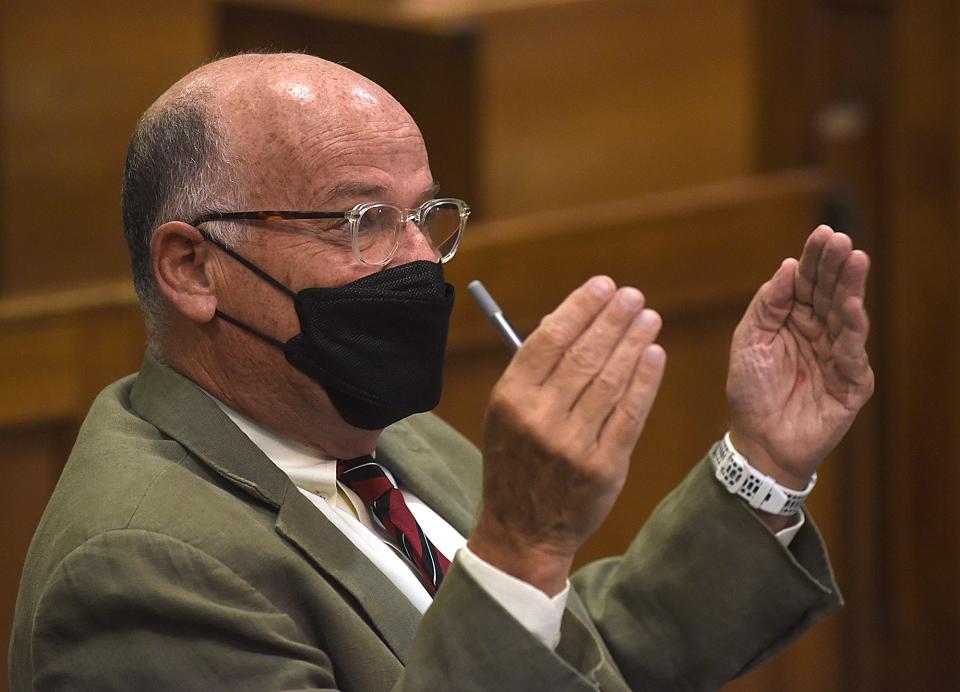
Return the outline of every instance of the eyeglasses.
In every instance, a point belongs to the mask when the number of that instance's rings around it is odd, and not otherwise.
[[[322,241],[347,248],[351,246],[358,262],[368,265],[384,265],[390,261],[398,249],[405,224],[412,221],[425,236],[441,262],[445,263],[453,257],[457,249],[471,209],[464,201],[452,198],[431,199],[415,209],[407,209],[384,203],[364,203],[342,212],[318,211],[268,211],[212,212],[201,215],[190,224],[195,227],[211,221],[238,221],[247,220],[271,222],[281,221],[339,219],[343,222],[318,228],[308,223],[307,229]]]

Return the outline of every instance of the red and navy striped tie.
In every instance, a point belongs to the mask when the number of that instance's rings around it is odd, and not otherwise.
[[[337,461],[337,479],[359,496],[413,564],[421,581],[428,592],[434,595],[451,563],[432,543],[425,535],[404,501],[402,494],[387,477],[382,467],[368,455],[350,460]]]

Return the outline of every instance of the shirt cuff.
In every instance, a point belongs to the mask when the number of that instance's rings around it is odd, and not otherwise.
[[[777,539],[786,549],[790,545],[794,538],[805,523],[805,515],[803,511],[799,511],[798,514],[799,518],[796,523],[775,533]]]
[[[570,588],[568,580],[562,592],[551,598],[537,588],[499,569],[479,557],[465,545],[457,553],[456,558],[460,564],[481,586],[492,597],[528,631],[550,649],[554,649],[560,641],[560,627]]]

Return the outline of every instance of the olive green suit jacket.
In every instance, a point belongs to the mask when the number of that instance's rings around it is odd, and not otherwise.
[[[721,490],[703,461],[652,515],[624,556],[592,564],[575,574],[557,650],[550,650],[527,632],[455,562],[425,617],[322,515],[200,389],[179,374],[147,356],[140,373],[111,385],[95,401],[30,547],[18,597],[10,655],[11,689],[131,690],[166,689],[509,690],[711,690],[771,654],[841,603],[817,530],[809,520],[787,551],[741,502]],[[469,535],[480,497],[481,461],[478,450],[432,415],[418,415],[390,427],[381,438],[377,458],[461,533]]]

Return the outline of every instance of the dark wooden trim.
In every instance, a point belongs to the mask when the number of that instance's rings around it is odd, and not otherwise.
[[[960,673],[960,430],[960,297],[958,282],[960,206],[960,6],[952,0],[913,0],[895,4],[892,55],[892,93],[886,167],[887,234],[881,239],[883,352],[879,368],[882,443],[881,472],[885,481],[883,534],[888,544],[883,567],[885,590],[880,607],[885,624],[884,689],[944,690],[954,688]]]

